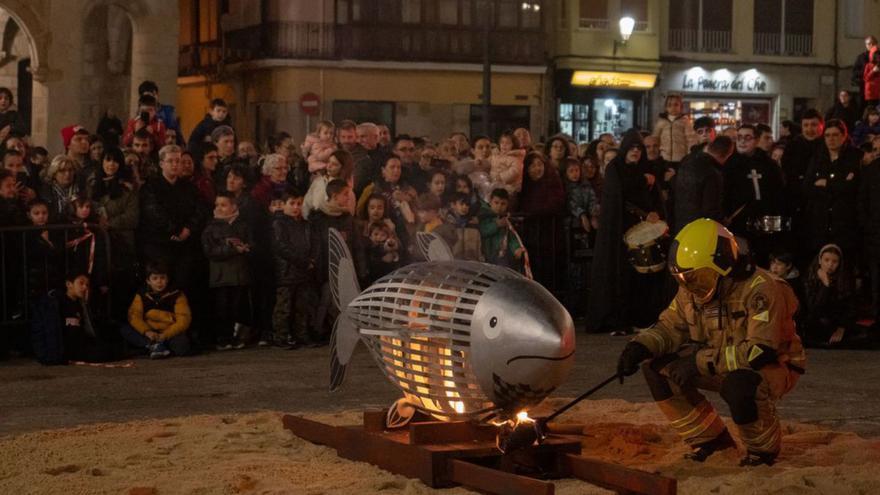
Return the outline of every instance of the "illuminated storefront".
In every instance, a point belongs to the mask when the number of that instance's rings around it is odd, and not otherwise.
[[[572,136],[579,143],[598,138],[602,134],[611,132],[617,139],[628,129],[635,126],[645,127],[645,123],[648,92],[656,85],[657,74],[600,71],[556,70],[557,115],[559,132]]]
[[[775,75],[767,74],[754,68],[730,70],[726,68],[710,69],[697,66],[681,69],[670,69],[664,72],[660,88],[663,95],[675,92],[681,93],[684,97],[685,109],[694,119],[704,116],[711,116],[719,129],[742,124],[756,124],[761,123],[774,126],[777,119],[778,93],[778,81]],[[657,107],[662,109],[662,100]]]

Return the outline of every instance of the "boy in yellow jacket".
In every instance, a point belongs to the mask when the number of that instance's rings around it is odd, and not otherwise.
[[[136,293],[128,311],[128,324],[121,327],[121,334],[125,340],[136,347],[146,349],[151,359],[159,359],[168,357],[172,354],[182,356],[189,352],[190,344],[187,334],[192,318],[187,299],[183,291],[168,288],[168,270],[158,264],[146,266],[146,284]]]

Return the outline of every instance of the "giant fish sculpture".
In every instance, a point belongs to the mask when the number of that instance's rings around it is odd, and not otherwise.
[[[497,417],[507,419],[544,399],[565,380],[574,362],[575,338],[573,321],[562,305],[542,286],[507,268],[478,262],[453,260],[416,263],[400,268],[381,278],[361,293],[350,253],[340,233],[331,229],[329,239],[330,286],[334,301],[340,310],[331,341],[331,391],[337,389],[343,381],[346,367],[358,342],[363,341],[386,376],[405,396],[398,402],[442,420],[486,420]],[[449,251],[445,249],[430,249],[433,253]]]

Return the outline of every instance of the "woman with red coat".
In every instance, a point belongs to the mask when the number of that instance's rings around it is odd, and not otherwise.
[[[880,99],[880,53],[878,53],[878,46],[876,42],[873,38],[869,38],[868,44],[868,61],[865,66],[863,74],[864,90],[865,96],[864,107],[876,107]]]

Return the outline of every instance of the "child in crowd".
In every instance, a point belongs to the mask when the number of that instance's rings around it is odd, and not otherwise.
[[[16,177],[12,172],[4,169],[0,169],[0,226],[6,227],[11,226],[20,225],[24,223],[24,217],[23,210],[18,191]]]
[[[483,261],[480,233],[476,216],[471,214],[470,202],[467,193],[457,192],[451,195],[447,206],[448,210],[445,224],[435,229],[440,236],[444,238],[451,248],[453,255],[456,259]]]
[[[57,231],[45,230],[29,230],[26,235],[28,286],[29,295],[31,299],[61,286],[61,279],[62,273],[60,262],[64,244]],[[49,215],[49,206],[43,199],[35,199],[28,204],[27,211],[28,218],[34,227],[44,227],[48,225]]]
[[[334,141],[335,135],[335,126],[333,122],[325,120],[317,122],[315,133],[308,134],[301,148],[303,156],[307,158],[309,172],[313,174],[320,172],[326,169],[331,155],[337,149]]]
[[[72,224],[78,227],[69,230],[66,237],[67,259],[68,270],[89,275],[91,287],[98,287],[102,295],[107,294],[109,290],[106,241],[104,231],[97,231],[88,224],[98,223],[97,213],[93,211],[93,204],[91,200],[84,197],[76,197],[70,204],[69,218]]]
[[[697,141],[691,120],[688,114],[683,113],[683,97],[679,94],[671,94],[666,97],[665,104],[665,112],[660,114],[654,126],[653,135],[659,137],[661,154],[665,161],[678,163],[688,154],[690,149]]]
[[[126,147],[132,145],[135,133],[143,129],[149,134],[152,144],[153,149],[159,150],[165,143],[166,124],[157,116],[157,107],[158,103],[155,97],[151,95],[145,94],[139,97],[138,102],[138,114],[133,118],[128,121],[126,129],[123,135],[123,143]]]
[[[599,210],[596,195],[589,183],[583,182],[581,177],[582,167],[578,159],[574,158],[565,158],[563,183],[565,187],[569,218],[572,226],[578,226],[586,232],[598,228],[598,214]]]
[[[522,183],[523,159],[525,155],[525,150],[520,148],[517,138],[512,133],[504,132],[499,138],[499,152],[491,157],[490,179],[494,187],[501,187],[507,190],[510,195],[514,195],[520,191]]]
[[[161,359],[172,355],[183,356],[189,353],[190,343],[187,333],[192,320],[192,316],[187,298],[183,292],[170,287],[168,269],[161,264],[148,264],[145,270],[145,285],[136,293],[128,310],[128,324],[121,327],[120,331],[123,338],[130,344],[137,348],[146,350],[151,359]]]
[[[251,276],[248,255],[254,246],[250,227],[239,215],[239,211],[233,195],[227,192],[220,192],[216,197],[213,221],[208,224],[202,234],[202,245],[209,262],[209,286],[212,290],[214,302],[214,329],[216,333],[216,350],[240,349],[244,347],[244,343],[235,339],[234,332],[235,323],[240,322],[245,306],[248,301],[248,289],[251,284]]]
[[[869,106],[865,108],[861,121],[857,123],[852,131],[852,138],[855,145],[860,145],[866,142],[870,136],[880,135],[880,111],[875,107]]]
[[[443,213],[441,209],[441,203],[440,198],[431,193],[424,193],[417,198],[416,205],[417,231],[430,233],[443,223]]]
[[[207,142],[210,142],[211,135],[215,128],[221,125],[231,126],[231,120],[228,113],[228,105],[223,99],[217,98],[210,101],[209,110],[202,121],[198,124],[191,134],[187,145],[187,149],[195,153],[201,154],[202,146]],[[196,156],[196,161],[201,160],[201,156]]]
[[[320,290],[320,301],[318,305],[313,323],[313,335],[317,340],[316,345],[322,345],[329,342],[330,329],[325,323],[333,320],[327,318],[329,312],[332,308],[329,284],[329,231],[331,227],[340,232],[351,251],[355,235],[352,215],[348,212],[350,207],[351,187],[345,180],[335,179],[327,183],[326,192],[328,199],[328,208],[313,212],[310,218],[315,235],[320,246],[319,250],[316,276]]]
[[[456,175],[454,179],[454,192],[466,195],[468,199],[469,209],[469,215],[476,216],[481,209],[482,203],[474,187],[472,180],[467,175]]]
[[[480,216],[480,228],[481,240],[485,262],[513,268],[518,265],[524,253],[524,249],[517,238],[510,230],[509,211],[509,192],[501,187],[492,191],[488,205],[484,206]]]
[[[281,210],[274,213],[272,223],[272,251],[274,260],[276,279],[276,300],[272,316],[273,330],[273,343],[277,346],[293,349],[312,343],[308,330],[308,314],[306,301],[313,295],[315,268],[318,261],[318,252],[319,244],[313,233],[310,225],[302,216],[303,196],[296,194],[287,194],[282,197],[283,205]]]
[[[430,175],[428,184],[428,193],[432,194],[442,203],[446,195],[447,184],[446,173],[441,170],[433,170]]]
[[[834,244],[828,244],[821,248],[811,264],[806,280],[804,305],[800,313],[798,329],[806,345],[813,347],[839,347],[843,345],[849,346],[864,338],[863,329],[856,326],[856,294],[855,282],[846,264],[840,247]]]
[[[784,280],[791,286],[795,293],[801,306],[804,304],[804,285],[799,271],[794,264],[794,259],[792,254],[787,251],[777,251],[770,254],[769,259],[769,271],[778,277]]]
[[[370,244],[366,254],[367,274],[363,281],[364,286],[368,286],[383,276],[391,272],[398,267],[400,259],[399,252],[399,243],[394,234],[394,230],[381,221],[370,225],[370,232],[369,236]]]

